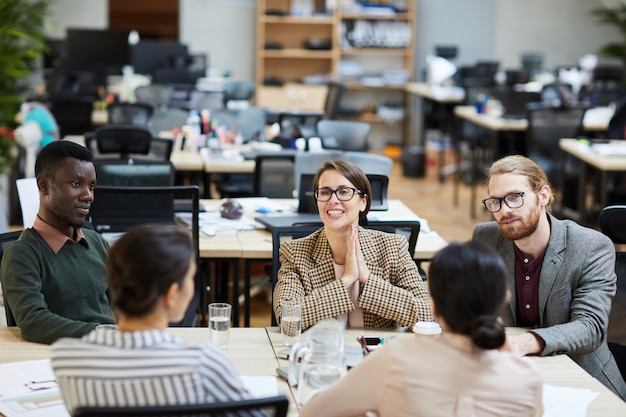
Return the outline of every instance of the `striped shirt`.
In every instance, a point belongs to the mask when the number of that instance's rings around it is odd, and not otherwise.
[[[125,332],[97,329],[80,339],[62,338],[51,346],[51,363],[64,400],[71,415],[79,407],[93,406],[106,407],[120,406],[125,407],[175,405],[206,403],[247,399],[251,397],[226,355],[217,347],[209,343],[188,344],[168,333],[160,330]]]

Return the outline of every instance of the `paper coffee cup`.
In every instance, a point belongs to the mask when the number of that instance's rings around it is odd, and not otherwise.
[[[441,327],[438,323],[434,322],[429,322],[423,321],[421,322],[417,322],[413,327],[413,331],[416,336],[428,336],[435,337],[440,335],[442,331]]]

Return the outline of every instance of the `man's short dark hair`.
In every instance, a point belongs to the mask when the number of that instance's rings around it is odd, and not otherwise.
[[[37,157],[35,165],[35,175],[38,176],[52,177],[53,173],[62,166],[67,158],[71,158],[83,161],[93,162],[93,155],[91,151],[85,147],[69,140],[60,140],[52,142],[41,149]]]

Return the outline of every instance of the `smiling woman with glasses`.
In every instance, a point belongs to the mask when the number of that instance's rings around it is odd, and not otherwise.
[[[364,228],[358,225],[364,221],[371,205],[371,186],[366,175],[356,164],[341,160],[329,160],[318,170],[313,180],[313,192],[323,227],[307,237],[283,243],[280,249],[281,268],[278,273],[278,280],[273,294],[276,317],[280,317],[280,303],[287,300],[296,300],[302,304],[302,330],[325,318],[337,318],[350,327],[383,327],[412,326],[415,322],[432,320],[429,294],[408,249],[408,242],[404,236]]]

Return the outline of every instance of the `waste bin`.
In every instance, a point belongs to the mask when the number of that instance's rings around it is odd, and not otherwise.
[[[412,147],[403,148],[401,159],[403,170],[403,175],[406,177],[425,177],[425,149],[422,147],[414,146]]]

